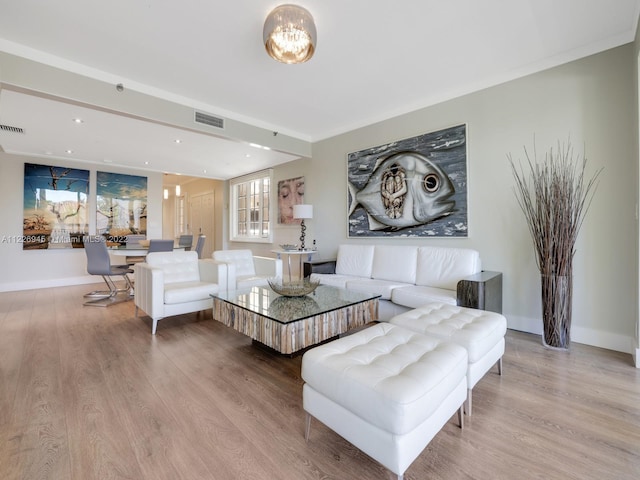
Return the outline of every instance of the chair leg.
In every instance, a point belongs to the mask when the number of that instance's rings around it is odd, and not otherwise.
[[[152,335],[154,335],[156,334],[158,319],[153,319],[152,328]]]
[[[468,389],[468,393],[466,403],[465,401],[466,405],[465,409],[468,416],[471,416],[472,412],[472,389]]]
[[[312,416],[308,413],[306,413],[305,432],[305,441],[308,442],[310,433],[311,424],[311,420]]]
[[[107,281],[106,277],[103,275],[102,277],[109,290],[96,290],[83,295],[86,298],[106,298],[112,296],[112,291],[111,293],[112,288],[111,284]]]
[[[462,430],[464,427],[464,405],[465,404],[461,405],[458,411],[458,416],[459,426]]]
[[[498,373],[501,377],[503,374],[503,361],[502,357],[500,357],[497,363],[498,371]]]

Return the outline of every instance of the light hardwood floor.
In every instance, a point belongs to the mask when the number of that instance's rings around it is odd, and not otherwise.
[[[135,319],[132,301],[106,308],[82,307],[82,295],[93,286],[78,286],[0,294],[0,476],[3,480],[206,479],[388,479],[388,471],[315,420],[308,445],[304,440],[304,414],[301,405],[300,357],[288,359],[252,346],[249,339],[213,320],[209,311],[161,320],[156,337],[150,334],[150,318]],[[538,336],[509,331],[502,378],[493,369],[474,389],[474,412],[461,431],[453,417],[408,470],[406,479],[452,480],[463,479],[599,479],[640,479],[640,371],[632,367],[630,355],[574,344],[569,354],[542,349]]]

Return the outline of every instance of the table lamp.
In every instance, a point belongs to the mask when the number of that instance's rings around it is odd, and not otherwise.
[[[305,233],[306,227],[304,223],[305,219],[309,219],[313,218],[313,206],[306,204],[299,204],[293,206],[293,217],[296,219],[301,219],[301,234],[300,238],[301,246],[301,250],[305,250]]]

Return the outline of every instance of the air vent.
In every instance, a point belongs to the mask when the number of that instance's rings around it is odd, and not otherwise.
[[[203,124],[217,128],[224,129],[224,119],[208,114],[203,113],[201,112],[195,111],[195,122],[198,123]]]
[[[8,125],[1,125],[0,123],[0,131],[4,131],[6,132],[24,134],[24,132],[23,128],[10,126]]]

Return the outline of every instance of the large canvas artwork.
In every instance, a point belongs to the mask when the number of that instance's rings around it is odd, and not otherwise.
[[[24,250],[83,247],[82,236],[88,232],[87,213],[87,199],[89,191],[89,171],[63,167],[25,163],[24,170],[23,233],[22,241]]]
[[[107,234],[111,242],[124,243],[128,234],[146,234],[147,228],[147,177],[103,172],[98,171],[97,176],[97,234]]]
[[[348,237],[468,237],[466,124],[452,127],[348,154],[347,162],[349,187],[348,198]]]

